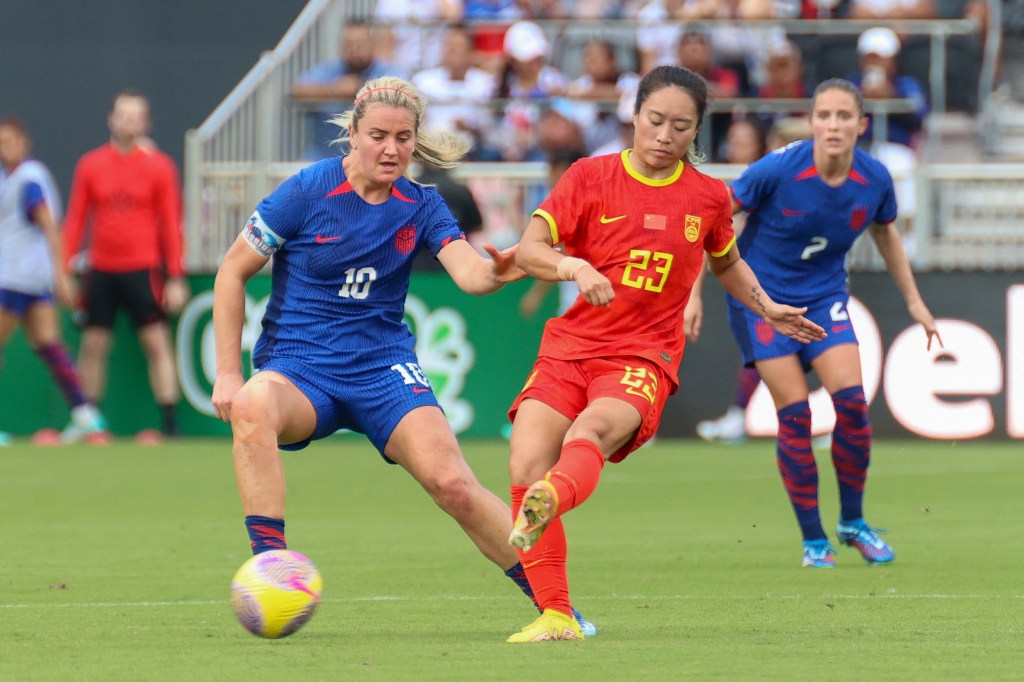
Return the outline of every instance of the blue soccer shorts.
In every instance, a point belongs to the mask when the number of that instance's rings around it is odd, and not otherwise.
[[[763,317],[757,315],[731,297],[727,297],[727,310],[730,327],[740,349],[743,365],[752,366],[755,362],[792,355],[797,355],[805,372],[810,369],[812,361],[828,349],[843,344],[858,343],[847,309],[849,294],[837,294],[810,304],[804,316],[822,327],[828,335],[825,339],[804,344],[774,330]]]
[[[273,371],[286,377],[310,400],[316,412],[317,424],[313,434],[307,440],[278,446],[283,450],[299,450],[305,448],[311,441],[324,438],[343,428],[365,434],[386,461],[393,464],[384,454],[388,440],[401,419],[412,410],[424,406],[440,406],[413,353],[396,353],[391,364],[345,372],[333,367],[330,372],[293,358],[272,358],[259,367],[260,371]]]
[[[9,289],[0,289],[0,307],[8,311],[15,316],[20,317],[24,316],[30,307],[39,303],[52,303],[53,297],[51,293],[35,294],[25,293]]]

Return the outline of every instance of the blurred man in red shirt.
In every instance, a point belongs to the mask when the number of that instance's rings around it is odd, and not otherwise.
[[[177,434],[174,407],[179,397],[173,350],[165,313],[180,311],[189,296],[182,263],[181,190],[175,161],[155,148],[148,138],[150,123],[148,100],[137,92],[125,91],[116,96],[108,119],[111,141],[83,155],[75,170],[64,228],[64,266],[77,271],[84,265],[79,291],[84,330],[80,349],[79,366],[84,392],[95,404],[104,393],[112,329],[118,310],[124,307],[137,333],[147,361],[150,386],[161,412],[161,432],[169,437]],[[157,442],[161,434],[148,430],[138,434],[141,442]]]

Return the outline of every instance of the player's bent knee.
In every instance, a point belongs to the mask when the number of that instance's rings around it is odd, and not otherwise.
[[[233,433],[238,437],[245,440],[253,437],[259,432],[265,429],[275,434],[280,432],[281,425],[269,382],[260,382],[243,387],[235,397],[232,403],[230,417]]]
[[[479,485],[474,481],[468,481],[461,476],[453,475],[442,478],[436,478],[426,486],[430,492],[436,504],[448,514],[457,519],[468,518],[473,512],[474,506],[473,489]]]

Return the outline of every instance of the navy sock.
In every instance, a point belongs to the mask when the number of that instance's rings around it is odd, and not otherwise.
[[[245,524],[250,540],[251,549],[254,555],[271,550],[286,549],[287,545],[285,537],[285,520],[255,515],[247,515],[245,519]]]
[[[821,525],[818,503],[818,474],[814,455],[811,444],[811,415],[808,401],[801,401],[778,410],[777,464],[805,540],[826,539],[826,535]]]
[[[841,506],[841,519],[845,522],[860,520],[862,516],[864,488],[869,465],[872,433],[864,391],[861,386],[854,386],[836,392],[832,397],[837,419],[832,442],[832,458],[838,481]]]
[[[87,401],[83,394],[80,382],[74,364],[64,346],[58,343],[38,347],[34,350],[45,363],[69,407],[73,408],[85,404]]]
[[[521,562],[517,562],[514,566],[505,571],[505,575],[509,577],[533,603],[540,613],[542,610],[537,602],[532,589],[527,578]]]

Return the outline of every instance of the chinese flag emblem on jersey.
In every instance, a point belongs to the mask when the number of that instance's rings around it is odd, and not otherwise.
[[[406,226],[399,229],[396,234],[395,241],[395,246],[398,251],[403,254],[407,254],[411,252],[415,245],[415,227],[410,227]]]
[[[656,230],[666,230],[666,215],[644,214],[644,228]]]
[[[684,232],[685,238],[691,243],[696,242],[700,235],[701,221],[701,216],[685,215]]]

